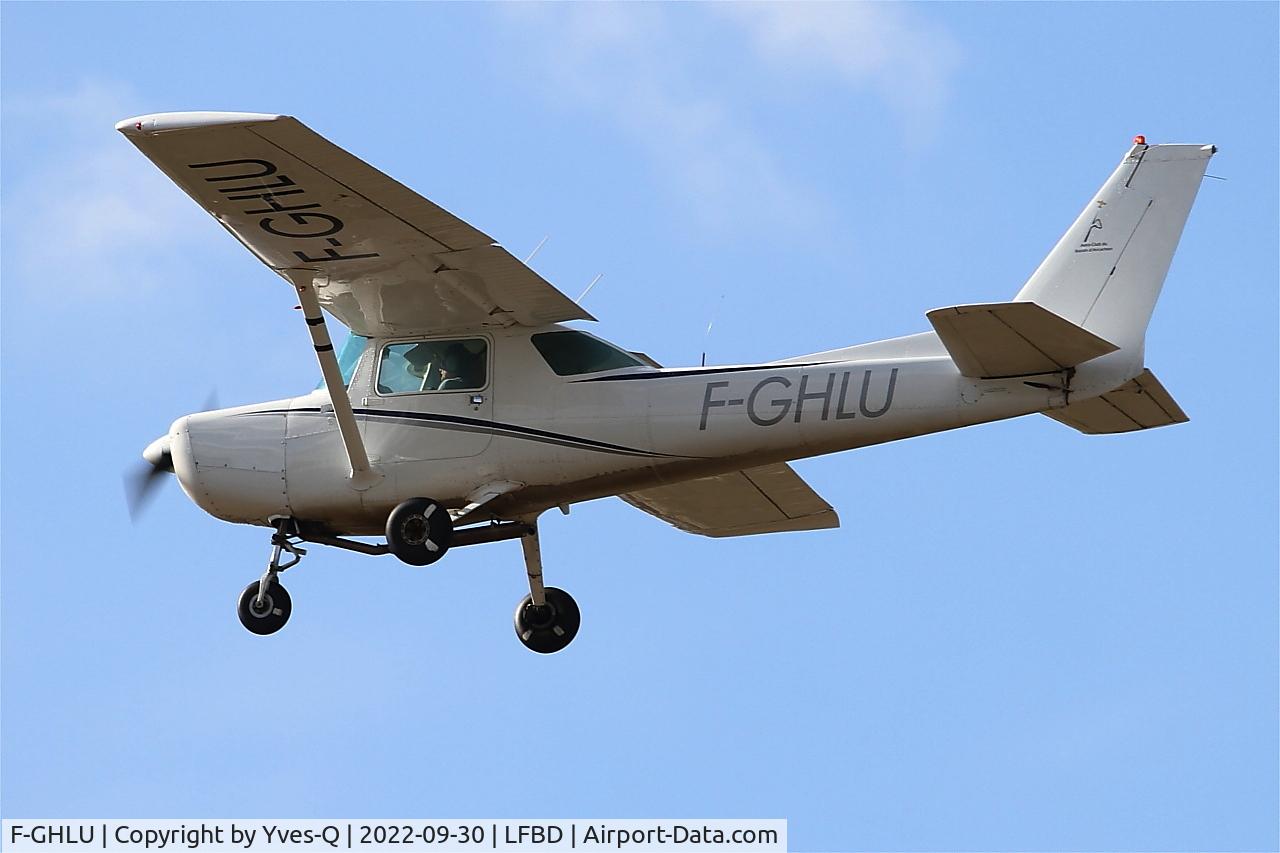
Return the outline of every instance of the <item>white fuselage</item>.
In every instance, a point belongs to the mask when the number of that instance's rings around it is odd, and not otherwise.
[[[829,453],[1066,406],[1066,373],[983,381],[963,376],[932,333],[760,365],[667,369],[643,366],[582,375],[556,376],[532,345],[529,336],[561,327],[511,327],[485,331],[489,361],[486,385],[471,391],[379,395],[374,378],[380,348],[398,339],[371,339],[356,367],[348,390],[370,461],[380,479],[365,490],[355,488],[326,390],[295,398],[187,416],[174,422],[169,435],[176,475],[189,496],[206,511],[227,521],[266,525],[272,517],[290,517],[323,526],[334,534],[365,535],[380,533],[390,510],[408,497],[428,495],[452,507],[463,507],[477,490],[494,483],[515,484],[512,490],[462,522],[527,516],[552,507],[723,472]],[[1070,378],[1070,402],[1115,388],[1142,370],[1141,353],[1123,352],[1093,361]]]

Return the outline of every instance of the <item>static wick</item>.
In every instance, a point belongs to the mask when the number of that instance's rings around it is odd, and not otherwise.
[[[600,280],[603,276],[603,273],[596,275],[580,295],[575,299],[575,303],[580,304],[582,301]]]
[[[1227,181],[1228,179],[1224,177],[1217,176],[1206,174],[1205,177],[1210,178],[1217,180],[1223,181]]]

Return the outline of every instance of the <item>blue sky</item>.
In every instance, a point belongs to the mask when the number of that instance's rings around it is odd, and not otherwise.
[[[788,817],[794,849],[1276,849],[1277,787],[1277,8],[1276,4],[722,5],[7,5],[3,7],[2,503],[3,814],[7,816]],[[718,542],[685,535],[610,499],[543,520],[548,580],[573,592],[585,612],[582,633],[563,655],[534,657],[511,635],[510,612],[526,588],[517,544],[462,549],[429,570],[317,548],[288,578],[296,613],[281,635],[258,639],[237,624],[234,599],[267,558],[265,533],[207,518],[171,485],[141,525],[129,524],[119,478],[147,443],[216,388],[223,405],[289,396],[314,386],[317,369],[285,288],[111,129],[119,117],[183,108],[287,112],[523,253],[551,235],[534,265],[572,296],[604,272],[587,302],[602,335],[671,364],[769,359],[921,330],[934,306],[1010,299],[1129,146],[1130,137],[1220,145],[1177,254],[1148,339],[1148,362],[1193,421],[1133,436],[1086,437],[1039,416],[799,463],[798,469],[842,514],[841,530]]]

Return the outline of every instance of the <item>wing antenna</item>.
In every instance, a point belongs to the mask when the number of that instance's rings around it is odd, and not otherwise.
[[[706,367],[707,351],[713,327],[720,309],[723,306],[724,294],[721,294],[720,298],[706,328],[704,340],[704,345],[701,360],[701,366]]]
[[[586,288],[575,300],[575,304],[580,304],[582,301],[590,292],[603,276],[603,272],[595,276]]]
[[[549,235],[545,235],[542,239],[527,257],[523,261],[524,265],[528,265],[543,247],[549,239]]]

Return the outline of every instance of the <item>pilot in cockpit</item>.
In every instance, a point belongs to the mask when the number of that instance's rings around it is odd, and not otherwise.
[[[409,374],[423,379],[419,391],[440,391],[461,390],[476,387],[480,384],[473,375],[476,359],[461,342],[451,342],[440,351],[439,346],[429,343],[417,344],[404,353],[405,369]]]
[[[406,372],[423,380],[419,390],[436,390],[442,379],[437,365],[441,362],[435,347],[427,343],[420,343],[407,350],[404,354]]]
[[[437,388],[442,391],[451,390],[459,390],[472,387],[476,384],[467,375],[472,357],[461,343],[453,343],[448,346],[441,361],[440,374],[441,379]]]

